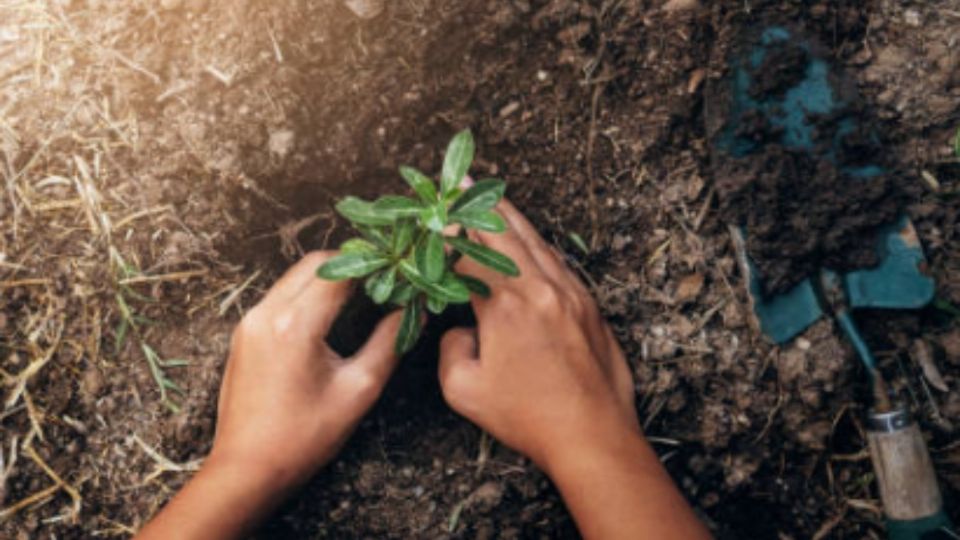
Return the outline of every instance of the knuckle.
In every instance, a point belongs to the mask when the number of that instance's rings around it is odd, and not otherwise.
[[[520,292],[512,288],[504,288],[495,292],[492,302],[499,306],[508,310],[514,310],[520,308],[524,304],[524,300]]]
[[[463,384],[462,379],[455,370],[448,370],[441,376],[441,390],[444,400],[454,409],[458,411],[462,411],[465,403],[464,398],[466,394],[466,389]]]
[[[303,326],[297,312],[290,310],[284,310],[272,316],[268,322],[269,330],[272,336],[281,341],[292,341],[296,340],[305,334],[302,330]]]
[[[565,307],[565,301],[564,296],[558,288],[546,280],[539,279],[534,281],[530,284],[529,291],[532,303],[539,311],[552,312]]]
[[[368,370],[364,369],[356,369],[351,371],[351,385],[353,394],[359,399],[363,401],[369,401],[375,399],[379,393],[380,386],[379,381],[375,375]]]

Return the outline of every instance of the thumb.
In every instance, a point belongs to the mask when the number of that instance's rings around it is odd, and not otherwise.
[[[379,391],[392,373],[397,363],[398,358],[394,350],[394,342],[396,338],[402,317],[402,311],[397,311],[382,319],[366,343],[348,362],[344,369],[360,371]]]
[[[478,380],[480,365],[477,355],[477,344],[476,330],[471,328],[454,328],[446,333],[441,341],[439,371],[440,382],[445,400],[457,411],[462,412],[470,408],[472,384]]]

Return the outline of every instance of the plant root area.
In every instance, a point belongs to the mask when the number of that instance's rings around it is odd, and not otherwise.
[[[871,257],[858,252],[877,220],[903,210],[912,217],[937,282],[937,301],[922,311],[856,313],[891,387],[913,410],[928,441],[949,512],[960,523],[960,164],[952,146],[960,121],[960,15],[955,2],[712,0],[355,0],[106,2],[102,0],[24,0],[0,5],[0,538],[130,537],[188,480],[210,448],[218,389],[233,326],[285,269],[306,251],[334,247],[350,233],[331,208],[346,193],[364,197],[406,190],[395,169],[403,163],[436,172],[445,142],[459,129],[472,128],[479,148],[473,175],[505,178],[509,196],[588,284],[631,362],[644,430],[691,504],[719,539],[884,538],[881,504],[867,453],[863,417],[869,402],[865,374],[830,320],[820,321],[787,345],[773,346],[756,330],[729,233],[730,220],[750,221],[756,239],[750,249],[768,259],[767,271],[784,287],[825,261],[869,266]],[[404,360],[385,394],[339,457],[252,535],[256,538],[577,538],[575,525],[550,481],[522,457],[495,442],[444,405],[437,381],[436,339],[457,317],[431,319],[428,338]],[[890,171],[881,188],[862,193],[840,186],[836,173],[780,153],[732,171],[714,165],[708,121],[721,105],[705,89],[727,76],[726,61],[741,35],[772,22],[802,29],[855,84]],[[355,347],[370,316],[362,306],[351,313],[339,346]],[[764,89],[771,93],[791,77],[791,57],[784,55]]]

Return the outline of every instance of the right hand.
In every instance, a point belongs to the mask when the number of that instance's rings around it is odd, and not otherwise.
[[[634,384],[624,355],[586,288],[516,209],[504,199],[497,208],[509,224],[508,232],[497,234],[469,231],[472,239],[511,257],[520,268],[521,276],[509,279],[465,257],[458,264],[457,271],[485,280],[493,291],[490,298],[473,297],[472,303],[477,319],[477,329],[457,328],[446,333],[441,346],[440,376],[443,393],[450,406],[504,443],[527,456],[547,472],[567,455],[583,455],[584,445],[600,445],[621,440],[624,434],[641,434],[634,404]]]

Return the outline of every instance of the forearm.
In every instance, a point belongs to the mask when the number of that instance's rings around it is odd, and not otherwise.
[[[576,449],[548,466],[548,472],[559,489],[583,536],[589,539],[709,539],[710,535],[691,509],[649,445],[639,433],[627,432],[603,444],[594,444],[588,449]]]
[[[172,538],[187,540],[225,540],[239,538],[246,534],[279,503],[284,494],[275,488],[275,480],[264,474],[254,474],[250,469],[209,460],[196,475],[138,535],[137,540],[166,540]]]

